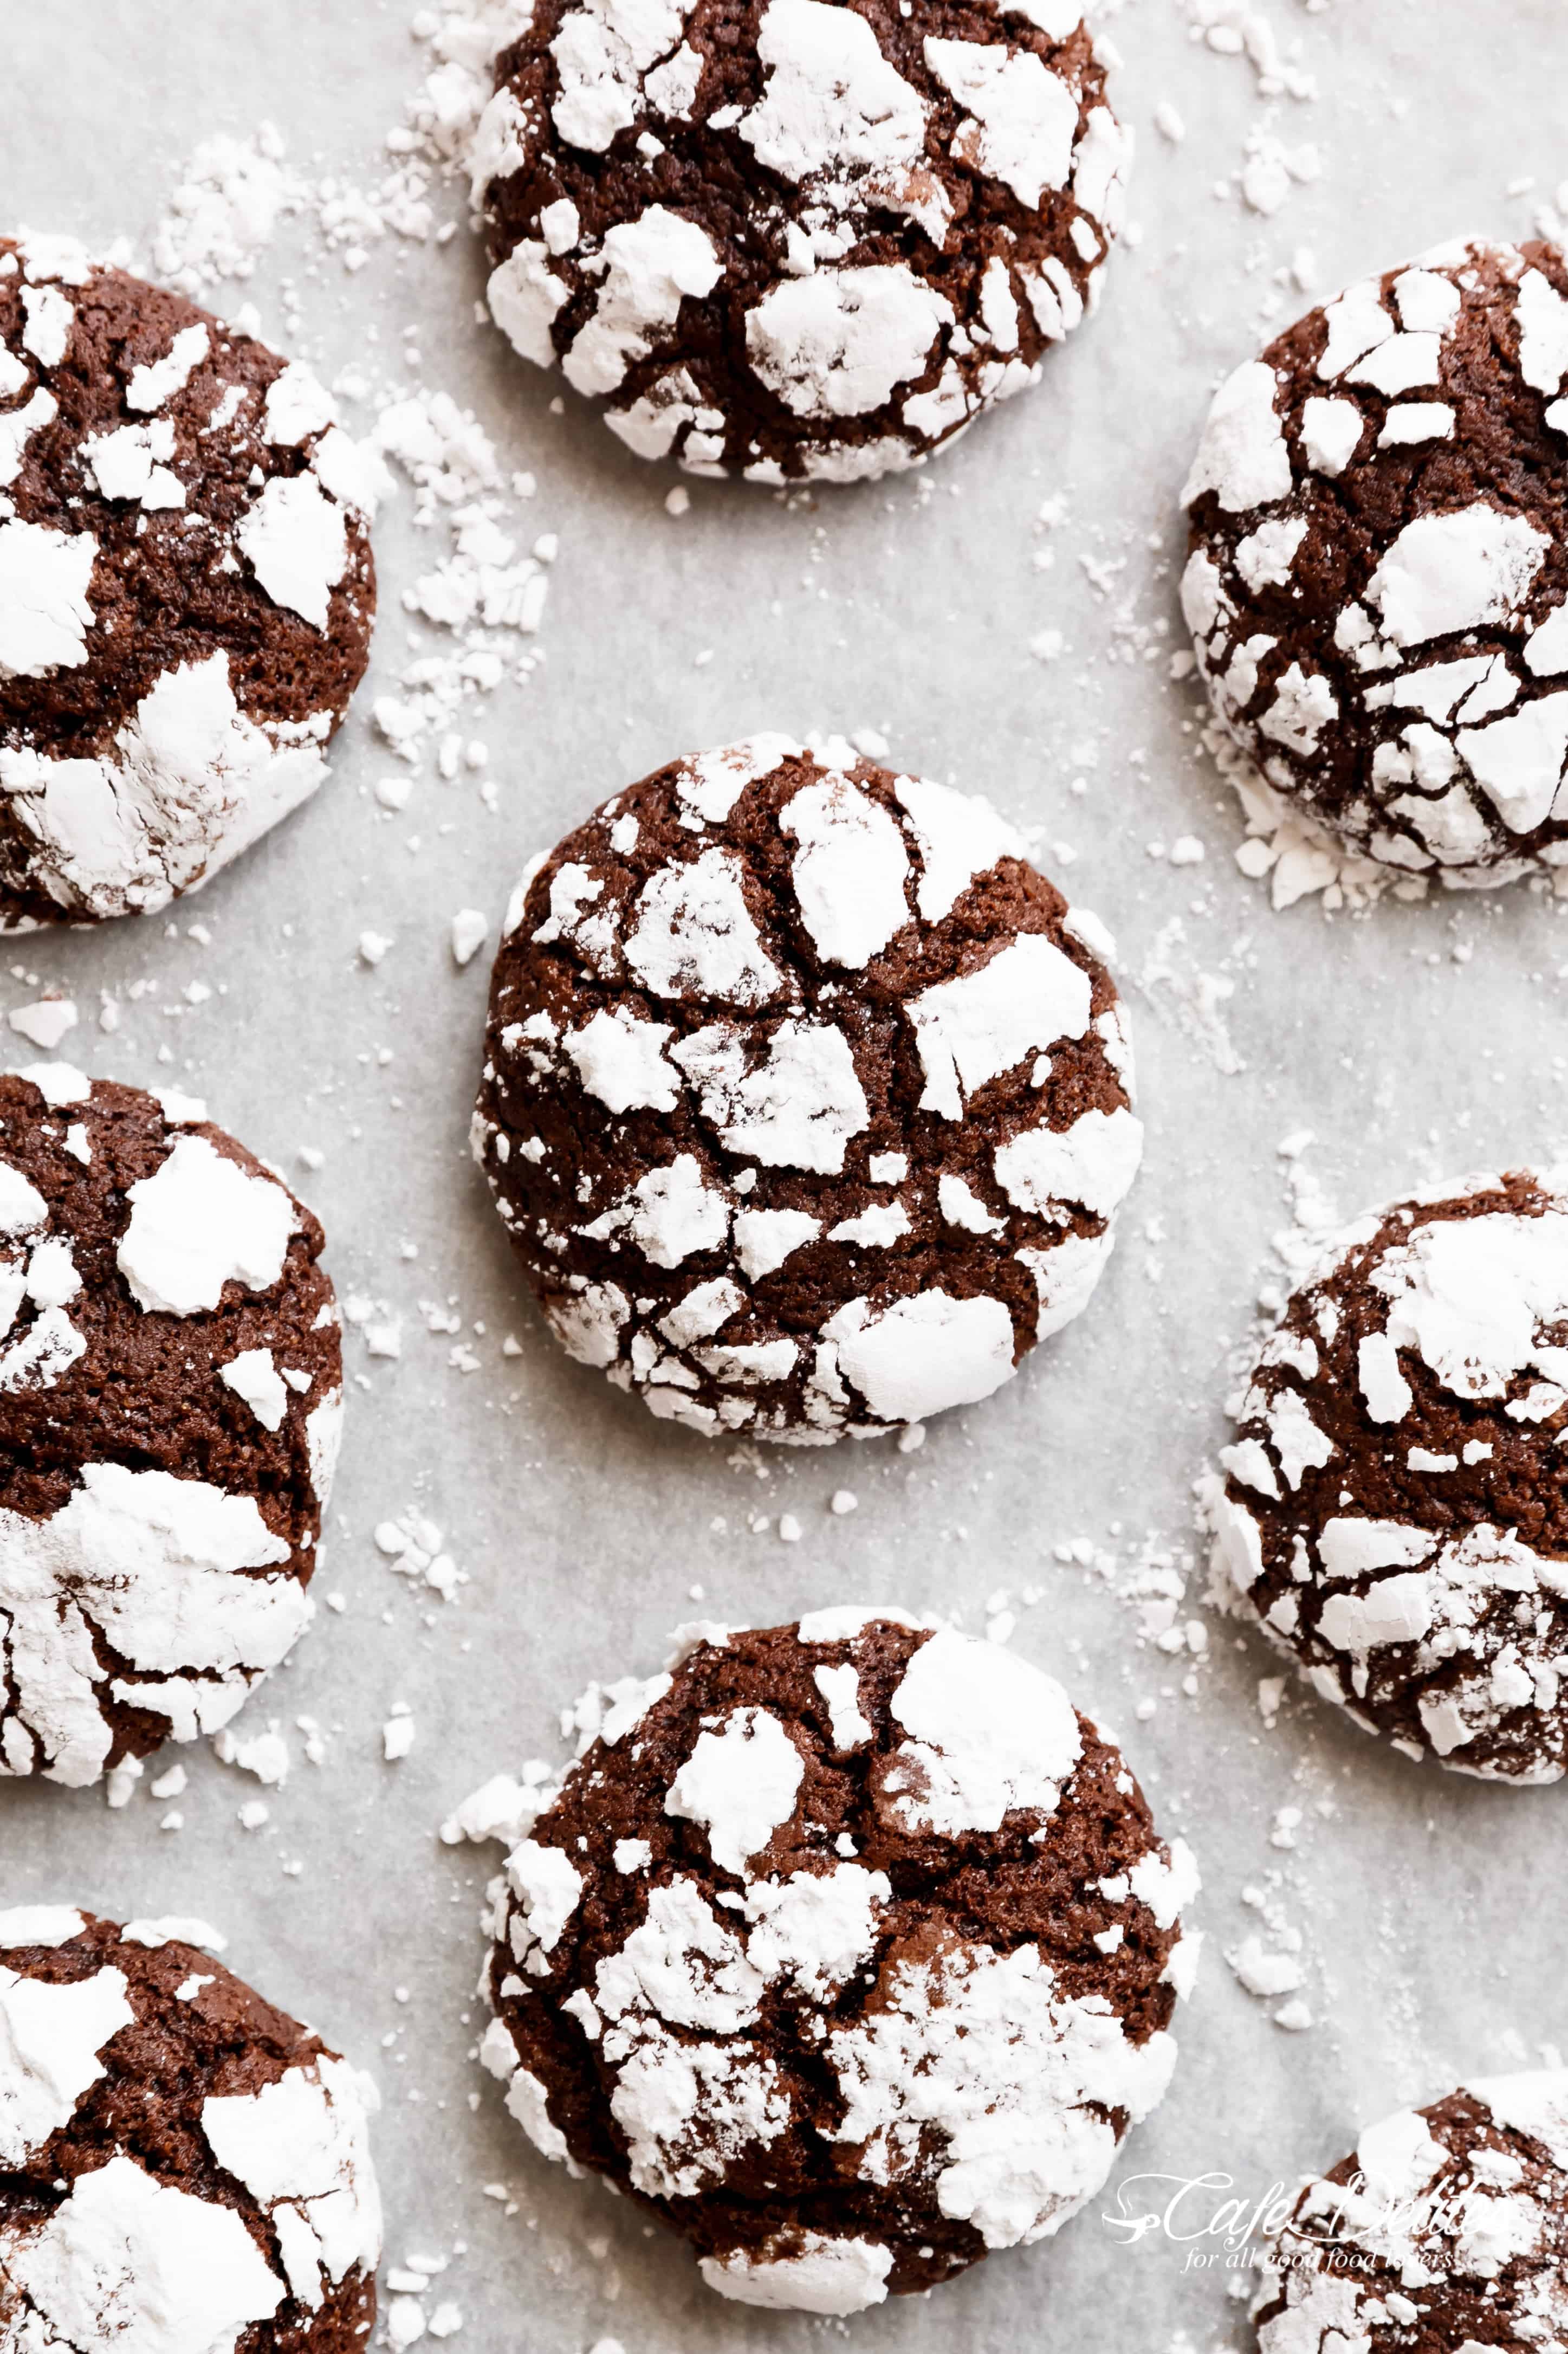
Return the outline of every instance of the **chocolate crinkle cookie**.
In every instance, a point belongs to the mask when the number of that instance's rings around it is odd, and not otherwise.
[[[283,1184],[187,1098],[154,1097],[54,1064],[0,1077],[0,1773],[83,1785],[173,1739],[188,1741],[228,1723],[259,1677],[284,1659],[313,1613],[306,1593],[337,1449],[342,1407],[339,1313],[320,1257],[322,1228]]]
[[[1295,1657],[1317,1690],[1411,1756],[1515,1785],[1555,1781],[1568,1765],[1568,1495],[1563,1456],[1568,1431],[1568,1195],[1557,1177],[1482,1174],[1372,1213],[1338,1237],[1291,1298],[1237,1407],[1238,1439],[1221,1453],[1228,1479],[1215,1504],[1218,1561],[1270,1638]]]
[[[747,2304],[842,2315],[945,2281],[991,2252],[1051,2236],[1103,2184],[1123,2134],[1163,2097],[1177,2054],[1168,2023],[1198,1957],[1177,1916],[1198,1885],[1190,1852],[1157,1840],[1146,1803],[1122,1757],[1052,1679],[996,1645],[919,1626],[898,1612],[834,1609],[771,1630],[683,1629],[667,1673],[591,1691],[575,1712],[580,1755],[559,1787],[497,1780],[475,1795],[443,1835],[514,1840],[494,1894],[494,1946],[484,1983],[495,2013],[479,2056],[506,2085],[506,2105],[541,2152],[629,2190],[692,2243],[710,2287]]]
[[[1568,2344],[1568,2073],[1555,2070],[1483,2079],[1424,2109],[1402,2111],[1362,2132],[1355,2154],[1305,2187],[1275,2244],[1255,2312],[1260,2354],[1489,2354],[1495,2349],[1560,2354]]]
[[[67,1907],[36,1904],[0,1913],[0,2354],[358,2354],[374,2327],[382,2216],[366,2131],[375,2089],[316,2035],[260,1998],[204,1949],[225,1942],[198,1921],[146,1919],[121,1927]]]
[[[1533,866],[1568,864],[1568,264],[1553,247],[1459,244],[1360,284],[1308,315],[1221,386],[1186,490],[1193,546],[1181,594],[1199,665],[1219,719],[1293,809],[1372,860],[1459,886],[1500,885]]]
[[[832,741],[816,756],[778,736],[675,762],[613,799],[524,876],[508,910],[494,973],[473,1147],[555,1332],[571,1354],[692,1429],[808,1442],[874,1432],[991,1394],[1025,1352],[1084,1308],[1111,1246],[1111,1221],[1140,1158],[1125,1016],[1102,958],[1112,946],[1097,918],[1065,904],[987,802],[872,766]]]
[[[602,405],[607,423],[636,454],[775,485],[800,478],[849,482],[912,465],[989,406],[1036,379],[1041,356],[1092,308],[1120,210],[1130,143],[1104,101],[1105,69],[1075,0],[538,0],[525,31],[497,60],[498,89],[480,125],[472,191],[489,228],[491,313],[520,353]]]
[[[332,401],[312,375],[177,296],[89,260],[69,239],[0,239],[0,930],[154,909],[198,885],[303,801],[325,776],[325,749],[366,668],[376,594],[367,525],[383,470],[334,423]]]

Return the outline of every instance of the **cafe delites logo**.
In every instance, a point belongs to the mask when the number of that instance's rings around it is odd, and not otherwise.
[[[1182,2272],[1244,2272],[1273,2260],[1270,2243],[1291,2215],[1301,2186],[1275,2180],[1261,2194],[1239,2192],[1234,2177],[1215,2169],[1194,2177],[1153,2172],[1126,2177],[1115,2188],[1113,2211],[1102,2213],[1102,2221],[1124,2246],[1134,2246],[1153,2240],[1181,2251]]]
[[[1276,2277],[1294,2266],[1345,2272],[1370,2271],[1418,2231],[1424,2235],[1457,2226],[1470,2186],[1462,2179],[1446,2196],[1428,2190],[1400,2197],[1373,2187],[1358,2168],[1342,2186],[1306,2176],[1290,2184],[1277,2179],[1260,2192],[1239,2190],[1234,2178],[1218,2169],[1190,2177],[1155,2172],[1127,2177],[1115,2188],[1113,2211],[1103,2212],[1101,2221],[1126,2247],[1151,2241],[1180,2250],[1183,2273],[1267,2271]],[[1281,2247],[1278,2237],[1288,2222],[1289,2242]]]

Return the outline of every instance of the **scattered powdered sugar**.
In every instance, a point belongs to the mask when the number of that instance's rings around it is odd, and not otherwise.
[[[1241,1887],[1239,1902],[1245,1910],[1245,1925],[1238,1941],[1225,1949],[1225,1959],[1242,1988],[1266,2006],[1273,2023],[1288,2033],[1305,2033],[1315,2025],[1315,2016],[1303,1990],[1308,1987],[1312,1967],[1304,1930],[1291,1915],[1286,1902],[1286,1874],[1280,1867],[1273,1865]],[[1271,1843],[1277,1850],[1295,1847],[1304,1810],[1288,1806],[1275,1811]],[[1319,1801],[1320,1811],[1333,1810],[1333,1801]]]
[[[461,729],[470,706],[508,679],[525,685],[541,658],[530,643],[541,626],[556,543],[551,535],[535,535],[528,554],[520,547],[518,505],[533,493],[532,477],[513,476],[509,486],[491,440],[473,418],[442,391],[420,388],[385,404],[370,438],[413,487],[415,527],[444,535],[448,550],[402,591],[408,615],[441,633],[435,652],[411,632],[412,657],[397,673],[398,693],[379,695],[371,709],[375,726],[397,758],[416,767],[434,749],[441,776],[454,778],[464,755]],[[401,810],[406,797],[377,790],[384,807]],[[486,778],[481,790],[493,802],[495,786]]]
[[[252,275],[259,253],[271,241],[281,219],[302,209],[308,198],[304,186],[284,166],[285,144],[275,125],[266,124],[247,143],[225,134],[202,143],[191,157],[150,240],[150,265],[159,280],[196,298],[220,281],[243,280]]]
[[[1316,182],[1324,166],[1319,147],[1311,141],[1287,144],[1275,128],[1281,100],[1309,103],[1319,96],[1316,76],[1302,63],[1303,42],[1298,37],[1282,46],[1273,18],[1253,0],[1176,0],[1188,23],[1190,38],[1219,57],[1245,57],[1255,71],[1257,95],[1265,109],[1246,136],[1242,164],[1227,183],[1217,183],[1217,192],[1237,194],[1250,211],[1268,218],[1280,211],[1294,186]]]
[[[373,1540],[376,1550],[395,1574],[438,1595],[445,1602],[456,1602],[462,1587],[471,1582],[471,1573],[457,1566],[440,1526],[412,1507],[398,1517],[384,1520],[374,1526]]]
[[[1425,876],[1406,875],[1351,850],[1316,823],[1301,803],[1280,793],[1224,727],[1212,719],[1201,727],[1200,745],[1240,802],[1247,836],[1235,852],[1235,864],[1252,880],[1268,879],[1271,904],[1277,913],[1319,894],[1326,915],[1344,909],[1364,914],[1387,892],[1405,900],[1425,898],[1428,887]]]
[[[325,434],[313,465],[334,496],[367,505],[394,486],[383,458],[414,488],[413,523],[439,537],[440,549],[401,591],[410,630],[410,655],[372,705],[372,723],[398,760],[416,769],[433,757],[442,779],[474,772],[487,805],[496,806],[497,787],[471,730],[476,705],[506,681],[526,684],[541,657],[533,642],[541,624],[557,542],[553,534],[523,530],[522,506],[535,495],[532,475],[503,472],[489,436],[449,394],[428,383],[372,388],[359,367],[343,370],[334,388],[345,398],[373,398],[376,418],[358,450],[340,429]],[[466,175],[468,149],[490,89],[489,60],[526,19],[526,10],[505,5],[450,10],[419,25],[432,64],[403,124],[386,138],[394,168],[374,190],[356,189],[336,175],[312,180],[290,166],[281,135],[267,124],[249,142],[220,136],[198,147],[151,240],[153,273],[193,294],[247,281],[288,224],[300,223],[357,270],[379,239],[445,242],[457,221],[437,229],[438,185]],[[273,482],[246,524],[245,551],[273,597],[314,621],[344,560],[337,514],[302,480]],[[395,812],[407,805],[409,789],[392,778],[376,787],[377,806]]]

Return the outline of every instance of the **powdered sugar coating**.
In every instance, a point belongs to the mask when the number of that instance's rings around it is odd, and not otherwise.
[[[1105,930],[1038,876],[995,811],[948,789],[878,769],[831,743],[816,756],[776,737],[680,762],[617,797],[546,859],[514,899],[496,964],[474,1149],[556,1334],[570,1353],[690,1428],[808,1442],[901,1424],[990,1395],[1010,1378],[1025,1349],[1086,1305],[1141,1151],[1141,1129],[1130,1108],[1125,1015],[1098,955]]]
[[[838,2316],[860,2312],[885,2301],[893,2252],[878,2243],[808,2232],[765,2240],[755,2252],[740,2247],[721,2257],[704,2255],[698,2262],[706,2285],[732,2301],[771,2310],[792,2310]]]
[[[71,1937],[10,1946],[0,1958],[0,2136],[7,2178],[0,2198],[0,2348],[12,2354],[55,2347],[92,2354],[133,2345],[144,2354],[232,2354],[246,2349],[335,2347],[373,2322],[382,2217],[366,2128],[370,2088],[346,2063],[187,1944],[121,1942],[112,1925],[79,1916]]]
[[[1553,247],[1457,244],[1359,285],[1305,319],[1221,386],[1184,495],[1193,524],[1181,602],[1217,718],[1256,763],[1266,783],[1363,855],[1454,887],[1498,884],[1568,857],[1568,550],[1560,496],[1564,410],[1557,397],[1568,367],[1568,266]]]
[[[1049,1817],[1082,1750],[1076,1714],[1063,1688],[1004,1649],[991,1657],[973,1640],[944,1628],[919,1649],[889,1702],[892,1716],[907,1737],[893,1752],[893,1769],[885,1787],[893,1796],[895,1811],[906,1829],[953,1838],[970,1830],[996,1831],[1009,1813],[1024,1807]]]
[[[1332,2354],[1351,2344],[1370,2354],[1390,2354],[1411,2344],[1415,2326],[1427,2344],[1454,2349],[1561,2343],[1568,2327],[1568,2077],[1560,2069],[1478,2080],[1431,2106],[1398,2113],[1362,2131],[1355,2153],[1302,2190],[1265,2268],[1257,2306],[1259,2354]]]
[[[1174,2041],[1162,2033],[1133,2045],[1104,1997],[1064,1998],[1054,1973],[1033,1946],[1003,1956],[983,1944],[895,1962],[887,1974],[888,2004],[866,2026],[835,2031],[826,2047],[847,2107],[835,2138],[863,2149],[862,2166],[886,2179],[919,2166],[923,2134],[934,2128],[946,2146],[934,2190],[940,2212],[977,2230],[990,2251],[1049,2236],[1106,2181],[1119,2137],[1108,2111],[1139,2122],[1164,2095],[1177,2058]]]
[[[249,1174],[199,1135],[180,1135],[168,1156],[151,1178],[142,1180],[128,1192],[131,1216],[116,1253],[117,1265],[139,1307],[185,1316],[217,1307],[227,1282],[237,1280],[251,1290],[268,1290],[278,1281],[296,1221],[295,1206],[283,1187],[268,1177]]]
[[[126,1980],[118,1970],[107,1967],[88,1978],[61,1986],[40,1984],[0,1965],[0,2158],[8,2168],[17,2166],[71,2116],[82,2094],[104,2073],[99,2052],[133,2016],[125,1999]]]
[[[1411,1755],[1520,1786],[1557,1779],[1568,1764],[1568,1526],[1564,1526],[1558,1440],[1568,1421],[1568,1202],[1553,1176],[1479,1177],[1374,1214],[1335,1240],[1289,1302],[1239,1407],[1237,1441],[1222,1452],[1229,1480],[1217,1508],[1218,1556],[1228,1583],[1320,1691]]]
[[[715,1730],[705,1730],[665,1798],[666,1813],[697,1821],[706,1827],[709,1851],[715,1865],[744,1876],[747,1859],[767,1845],[775,1831],[792,1813],[804,1769],[800,1755],[775,1715],[754,1708],[730,1712]]]
[[[127,2340],[158,2354],[234,2354],[242,2332],[271,2319],[281,2301],[281,2285],[236,2212],[161,2182],[130,2156],[120,2154],[79,2179],[47,2221],[7,2249],[7,2277],[18,2298],[18,2327],[0,2345],[19,2354],[36,2345],[104,2349]]]
[[[373,2274],[380,2255],[381,2215],[370,2153],[364,2082],[345,2060],[326,2053],[252,2093],[209,2095],[201,2107],[201,2131],[218,2163],[262,2204],[276,2227],[289,2292],[300,2304],[317,2311],[330,2288],[355,2268]]]
[[[582,1737],[577,1762],[531,1808],[531,1831],[493,1888],[495,1945],[485,1983],[495,2011],[481,2055],[544,2155],[607,2172],[693,2240],[708,2285],[747,2305],[842,2315],[944,2279],[986,2253],[1052,2233],[1104,2182],[1120,2137],[1163,2094],[1175,2058],[1167,1966],[1196,1876],[1184,1849],[1160,1846],[1127,1767],[1049,1677],[990,1644],[912,1626],[900,1613],[823,1612],[797,1628],[726,1632],[679,1646],[679,1663],[638,1717],[634,1743]],[[549,1904],[549,1943],[541,1935],[541,1892],[556,1878],[573,1901]]]
[[[236,1714],[257,1679],[286,1657],[313,1614],[306,1592],[330,1480],[342,1368],[331,1288],[316,1263],[321,1229],[289,1192],[217,1129],[173,1123],[154,1099],[54,1066],[0,1081],[0,1399],[7,1473],[0,1498],[0,1773],[88,1785],[122,1758],[217,1729]]]
[[[922,17],[831,0],[750,0],[737,19],[714,0],[542,0],[526,31],[496,59],[497,89],[476,135],[472,187],[489,225],[491,313],[522,355],[606,404],[606,422],[636,451],[711,475],[854,482],[909,465],[1038,375],[1041,356],[1093,307],[1120,213],[1130,142],[1104,102],[1104,68],[1076,8],[1005,12],[984,0],[948,12],[936,38]]]
[[[0,240],[0,256],[17,265],[0,275],[0,928],[153,909],[198,885],[312,793],[325,775],[325,749],[364,667],[375,597],[366,529],[374,493],[342,467],[332,401],[308,371],[122,270],[86,263],[69,283],[55,283],[47,242]]]

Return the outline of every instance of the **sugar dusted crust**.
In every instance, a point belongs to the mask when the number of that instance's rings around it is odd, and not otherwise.
[[[592,1692],[576,1712],[584,1742],[561,1787],[517,1794],[485,1985],[495,2013],[481,2053],[535,2147],[572,2168],[602,2171],[690,2240],[710,2287],[750,2305],[844,2314],[948,2279],[985,2254],[1052,2234],[1103,2183],[1122,2135],[1162,2097],[1176,2055],[1168,2023],[1197,1956],[1177,1917],[1198,1884],[1187,1850],[1160,1844],[1131,1773],[1053,1680],[1000,1648],[873,1610],[834,1613],[768,1630],[687,1629],[665,1673]],[[453,1830],[493,1834],[497,1785]]]
[[[888,1428],[995,1392],[1032,1346],[1083,1310],[1110,1249],[1113,1220],[1141,1154],[1125,1013],[1103,961],[1109,937],[1088,911],[1068,907],[990,805],[824,747],[821,758],[781,737],[761,737],[673,764],[614,799],[524,879],[496,961],[473,1148],[553,1329],[570,1353],[688,1428],[811,1443]]]
[[[120,1927],[64,1906],[32,1905],[0,1914],[0,2354],[32,2354],[36,2348],[135,2348],[138,2354],[182,2354],[243,2345],[249,2354],[355,2354],[374,2327],[382,2214],[368,2145],[366,2082],[314,2034],[264,2001],[211,1955],[225,1941],[199,1922],[148,1919]]]
[[[491,313],[525,358],[563,372],[636,454],[763,482],[858,481],[909,466],[1038,376],[1040,358],[1093,307],[1120,211],[1130,143],[1104,100],[1105,69],[1071,0],[1002,9],[985,0],[925,0],[911,13],[883,0],[541,0],[526,32],[497,59],[497,88],[476,137],[472,187],[489,225]]]
[[[1568,1202],[1555,1175],[1481,1175],[1371,1214],[1328,1246],[1321,1264],[1292,1295],[1239,1404],[1236,1441],[1222,1452],[1227,1488],[1217,1507],[1218,1560],[1226,1582],[1321,1693],[1411,1755],[1519,1786],[1558,1779],[1568,1762],[1568,1531],[1560,1439],[1568,1421]]]
[[[1306,317],[1220,387],[1184,493],[1192,529],[1181,602],[1216,717],[1260,769],[1266,787],[1360,855],[1394,873],[1459,887],[1493,885],[1568,861],[1568,550],[1563,476],[1568,440],[1568,264],[1553,246],[1458,243],[1359,284]]]
[[[0,930],[153,910],[200,884],[304,800],[325,777],[325,751],[366,666],[376,594],[367,528],[381,472],[335,424],[333,402],[315,378],[176,295],[92,261],[69,239],[0,239]]]
[[[1568,2331],[1568,2076],[1557,2069],[1479,2079],[1427,2108],[1398,2112],[1362,2132],[1355,2154],[1305,2188],[1273,2251],[1255,2307],[1259,2354],[1331,2354],[1351,2343],[1371,2354],[1392,2354],[1414,2343],[1444,2348],[1558,2344]]]
[[[171,1739],[190,1740],[228,1724],[259,1679],[286,1656],[313,1615],[307,1590],[336,1455],[342,1411],[341,1332],[318,1222],[273,1175],[189,1100],[157,1098],[54,1064],[0,1077],[0,1771],[82,1786]]]

